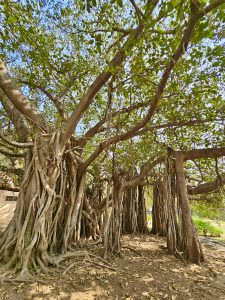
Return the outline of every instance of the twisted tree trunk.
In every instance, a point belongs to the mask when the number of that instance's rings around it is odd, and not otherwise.
[[[31,161],[26,171],[21,187],[14,215],[0,242],[0,258],[6,263],[7,269],[16,266],[16,269],[20,271],[19,279],[29,278],[31,269],[40,269],[46,273],[49,264],[59,264],[60,259],[50,255],[49,253],[64,253],[72,247],[78,244],[80,236],[80,221],[81,217],[85,176],[78,180],[77,176],[78,164],[72,152],[61,147],[60,144],[61,133],[57,132],[49,136],[40,136],[35,140],[33,150]]]

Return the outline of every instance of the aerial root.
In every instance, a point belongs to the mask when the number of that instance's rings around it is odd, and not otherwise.
[[[99,267],[108,269],[115,272],[122,272],[122,271],[115,268],[107,261],[99,256],[96,255],[92,253],[90,253],[86,251],[80,251],[72,253],[67,253],[60,258],[59,259],[61,263],[64,260],[74,258],[83,258],[83,263],[87,263],[98,266]],[[78,261],[74,261],[76,262],[73,262],[64,270],[63,275],[64,275],[70,271],[74,266],[78,264]]]
[[[6,282],[14,283],[25,282],[40,282],[40,280],[33,276],[28,270],[29,269],[23,269],[18,275],[17,277],[13,277],[15,276],[15,271],[12,270],[10,271],[5,272],[4,274],[0,276],[0,283],[2,284]]]
[[[81,251],[70,252],[63,254],[59,256],[50,256],[46,253],[40,256],[33,257],[33,256],[29,257],[30,262],[33,268],[35,273],[48,273],[52,271],[50,266],[59,266],[64,269],[63,274],[64,275],[72,269],[80,261],[89,265],[94,265],[98,267],[108,269],[115,272],[123,272],[123,271],[115,268],[106,260],[99,256],[89,252],[85,250],[79,250]],[[44,281],[40,279],[36,276],[31,273],[28,268],[28,261],[26,260],[22,266],[19,272],[17,272],[16,267],[12,268],[12,263],[10,264],[11,268],[6,269],[2,270],[0,278],[0,283],[8,282],[12,283],[27,282],[37,282],[44,283]],[[76,259],[76,261],[72,261],[66,268],[61,263],[67,260],[71,260],[72,259]]]
[[[127,249],[137,254],[138,256],[142,257],[142,254],[133,248],[129,246],[124,245],[120,246],[125,249]]]
[[[187,262],[180,252],[176,251],[174,252],[174,256],[181,260],[183,262],[185,266],[188,266],[188,263]]]

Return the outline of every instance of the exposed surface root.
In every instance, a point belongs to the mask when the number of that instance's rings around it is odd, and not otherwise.
[[[68,252],[59,256],[50,256],[46,255],[45,259],[52,264],[50,265],[59,267],[64,262],[68,260],[72,260],[76,259],[76,261],[73,261],[64,269],[63,274],[64,275],[70,271],[73,267],[74,268],[81,260],[83,265],[94,265],[111,270],[117,272],[122,272],[115,268],[107,261],[99,256],[89,252],[85,250],[80,250],[73,252]],[[15,269],[10,269],[0,276],[0,283],[8,282],[12,283],[27,282],[37,282],[44,283],[44,281],[39,278],[31,274],[28,270],[25,268],[20,271],[17,276]],[[41,269],[41,273],[49,273],[52,271],[50,267],[45,266],[42,260],[39,257],[35,259],[38,264],[39,269]]]
[[[91,253],[89,253],[85,251],[83,254],[84,260],[83,258],[82,265],[84,266],[88,266],[89,264],[99,266],[100,268],[104,268],[108,269],[112,271],[118,272],[119,270],[115,268],[105,260],[98,256]],[[75,262],[70,263],[68,267],[67,267],[63,273],[64,276],[67,273],[78,264],[78,263],[77,259]],[[82,257],[82,253],[81,253],[77,256]]]
[[[135,253],[139,256],[142,257],[142,254],[136,250],[129,246],[122,246],[122,248],[127,249]]]

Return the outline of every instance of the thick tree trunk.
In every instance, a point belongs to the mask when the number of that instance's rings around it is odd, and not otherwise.
[[[120,254],[121,250],[121,245],[122,223],[123,201],[123,180],[122,176],[114,176],[113,181],[112,202],[112,206],[109,212],[109,208],[107,203],[106,206],[107,205],[106,209],[105,224],[103,230],[104,257],[108,256],[107,255],[107,252],[110,251],[115,253]],[[109,193],[107,196],[108,200],[107,201],[108,204],[109,197]]]
[[[137,223],[138,233],[144,233],[148,232],[147,223],[146,205],[144,194],[144,187],[142,186],[138,186],[138,206]]]
[[[137,188],[138,187],[131,187],[131,188],[124,190],[123,196],[124,194],[123,209],[123,233],[130,234],[136,234],[138,229],[137,228],[137,221],[138,207]]]
[[[191,262],[199,264],[204,261],[204,257],[201,245],[195,228],[192,219],[188,196],[187,188],[185,178],[183,163],[183,152],[177,152],[175,156],[176,160],[176,169],[177,183],[178,197],[181,210],[181,249],[184,253],[187,260]]]
[[[47,271],[47,266],[51,264],[56,264],[60,261],[48,253],[63,253],[70,249],[78,244],[80,236],[80,222],[81,218],[85,177],[78,180],[77,175],[78,165],[73,153],[60,147],[60,132],[55,132],[51,137],[47,136],[36,139],[34,143],[32,159],[27,169],[21,186],[16,208],[15,213],[0,242],[0,257],[6,264],[8,268],[15,266],[20,272],[20,279],[26,278],[30,276],[29,270],[40,268],[43,272]]]
[[[177,220],[177,212],[175,200],[176,189],[175,182],[175,170],[174,161],[169,157],[168,157],[165,162],[164,186],[164,194],[166,206],[167,213],[166,217],[167,217],[166,223],[167,223],[166,233],[167,241],[167,248],[169,252],[169,253],[173,254],[177,252],[179,246],[180,240],[180,233]]]
[[[166,236],[167,228],[167,206],[165,196],[164,186],[163,182],[158,181],[154,186],[153,189],[153,198],[152,217],[152,228],[151,233],[160,235],[161,236]]]

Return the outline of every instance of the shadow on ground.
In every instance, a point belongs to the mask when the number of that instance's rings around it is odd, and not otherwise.
[[[113,271],[90,262],[86,260],[82,261],[73,261],[73,267],[69,271],[65,273],[71,261],[66,262],[61,269],[52,269],[50,274],[38,276],[44,282],[40,283],[23,283],[16,285],[5,283],[0,286],[0,299],[10,299],[23,300],[32,299],[36,300],[41,299],[47,299],[72,300],[78,299],[82,300],[89,299],[170,299],[174,300],[197,299],[225,299],[225,252],[220,250],[215,247],[205,245],[205,250],[207,263],[201,266],[193,265],[186,265],[179,259],[168,254],[165,248],[165,241],[163,238],[147,235],[138,237],[124,236],[122,240],[123,250],[123,257],[113,256],[109,258],[110,264],[118,271]],[[99,246],[95,246],[94,253],[100,255],[102,250]]]

